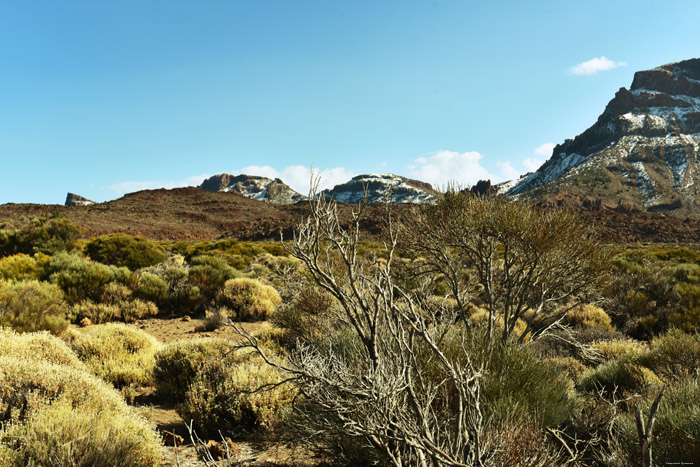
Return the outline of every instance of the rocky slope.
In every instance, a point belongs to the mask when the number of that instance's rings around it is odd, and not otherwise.
[[[630,89],[621,88],[610,102],[595,124],[580,135],[555,147],[553,155],[540,169],[507,186],[506,194],[521,197],[543,198],[560,190],[594,197],[611,206],[624,204],[633,208],[651,211],[671,211],[676,214],[700,217],[700,59],[692,59],[636,73]]]
[[[253,176],[241,174],[236,176],[228,174],[218,174],[207,179],[198,187],[209,191],[226,192],[236,193],[246,197],[275,204],[293,204],[306,198],[287,185],[278,178],[273,180],[269,178],[257,176]]]
[[[84,206],[94,204],[94,202],[82,196],[72,193],[68,192],[65,202],[65,206]]]
[[[387,195],[391,194],[393,204],[402,204],[409,203],[420,204],[433,203],[436,193],[430,184],[391,174],[365,174],[354,177],[346,183],[337,185],[332,189],[323,191],[322,195],[328,198],[332,198],[339,202],[350,204],[355,204],[363,202],[366,188],[368,204],[376,204],[384,202]]]

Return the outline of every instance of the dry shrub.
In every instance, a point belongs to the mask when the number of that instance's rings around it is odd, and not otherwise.
[[[66,329],[68,322],[66,316],[67,310],[62,291],[54,285],[34,280],[19,282],[12,282],[0,280],[0,326],[8,326],[20,331],[26,332],[42,330],[47,330],[55,334],[59,334]]]
[[[87,317],[93,324],[97,324],[106,323],[120,319],[121,311],[118,305],[102,303],[95,303],[90,300],[86,300],[71,307],[70,314],[71,320],[74,322],[78,322]]]
[[[169,344],[157,352],[155,356],[154,376],[159,396],[176,401],[183,401],[190,385],[204,365],[213,360],[219,360],[232,349],[232,344],[224,339],[207,338],[179,341]]]
[[[220,308],[216,310],[206,310],[205,315],[204,325],[203,327],[205,331],[213,331],[222,327],[225,325],[229,315],[231,314],[230,311],[224,308]]]
[[[272,286],[265,285],[258,280],[246,278],[239,278],[226,281],[218,297],[220,303],[231,310],[234,314],[236,319],[242,321],[256,321],[268,319],[282,300],[279,294]]]
[[[591,346],[601,354],[606,360],[619,359],[636,359],[644,356],[649,351],[647,346],[643,343],[639,341],[629,339],[627,340],[603,340],[592,343]]]
[[[93,326],[83,334],[75,338],[70,344],[79,357],[87,366],[94,373],[118,387],[126,386],[131,384],[142,385],[149,385],[153,383],[153,372],[155,361],[155,354],[162,345],[154,337],[143,331],[131,328],[123,324],[111,323],[103,325]]]
[[[46,332],[24,333],[20,334],[5,328],[0,328],[0,357],[29,358],[44,361],[51,363],[65,365],[80,370],[85,370],[85,367],[75,354],[64,341]]]
[[[4,330],[2,338],[3,351],[0,357],[0,415],[5,423],[0,431],[0,460],[0,465],[22,466],[29,465],[76,465],[159,466],[161,455],[159,438],[152,426],[125,403],[118,393],[102,380],[88,373],[66,347],[50,336],[43,334],[14,335]]]
[[[226,435],[242,436],[259,431],[271,431],[280,426],[290,411],[295,392],[288,383],[280,384],[283,376],[276,370],[267,364],[256,354],[237,351],[222,359],[213,360],[203,367],[188,389],[184,402],[178,408],[178,413],[186,420],[193,419],[198,432],[210,437],[216,437],[219,429]]]
[[[158,314],[158,307],[153,302],[140,300],[139,298],[128,302],[123,302],[120,304],[121,318],[127,323],[132,322],[137,319],[142,319],[149,316],[154,316]]]
[[[596,306],[588,304],[584,305],[579,305],[568,311],[564,321],[568,324],[582,328],[597,328],[605,330],[612,333],[614,330],[610,316],[602,309]]]
[[[538,425],[527,420],[501,423],[497,427],[486,434],[490,447],[491,454],[487,465],[500,466],[525,466],[540,467],[555,465],[563,465],[567,459],[562,450],[551,444],[543,430]]]

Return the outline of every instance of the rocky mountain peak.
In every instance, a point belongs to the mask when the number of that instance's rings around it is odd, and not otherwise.
[[[646,210],[676,210],[687,215],[692,213],[700,215],[700,183],[696,183],[700,174],[700,59],[691,59],[635,73],[631,89],[622,88],[618,91],[595,123],[583,133],[556,146],[550,159],[535,172],[521,179],[508,190],[507,194],[518,196],[538,196],[561,189],[597,197],[612,205],[622,203]]]
[[[65,202],[65,206],[84,206],[94,204],[94,202],[82,196],[72,193],[68,192],[66,198]]]
[[[211,176],[198,187],[210,191],[228,192],[235,193],[250,198],[275,204],[292,204],[307,198],[295,191],[278,178],[272,179],[264,177],[247,175],[243,174],[238,175],[224,174]]]
[[[367,190],[368,204],[376,204],[384,202],[387,195],[391,194],[393,204],[402,204],[407,203],[424,204],[434,202],[436,192],[429,183],[423,182],[392,174],[364,174],[353,177],[350,181],[343,184],[337,185],[332,190],[324,190],[321,194],[328,198],[332,198],[341,203],[354,204],[364,202],[365,190]]]

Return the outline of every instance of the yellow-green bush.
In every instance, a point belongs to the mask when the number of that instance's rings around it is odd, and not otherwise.
[[[118,387],[127,386],[131,384],[140,385],[151,385],[153,381],[153,372],[155,361],[155,353],[160,349],[161,345],[154,337],[143,331],[118,323],[112,323],[90,327],[85,333],[77,335],[70,343],[71,347],[92,372]]]
[[[161,247],[154,243],[139,237],[135,237],[125,234],[118,233],[97,237],[86,244],[85,251],[90,258],[101,263],[121,267],[125,267],[134,270],[154,265],[163,261],[166,259],[165,253]]]
[[[603,390],[608,394],[612,394],[616,389],[624,393],[644,391],[662,386],[661,382],[657,376],[650,370],[628,359],[614,359],[601,364],[594,368],[588,370],[581,376],[580,386],[584,391],[591,392]]]
[[[700,334],[689,334],[677,329],[672,329],[665,334],[654,338],[651,343],[651,349],[648,358],[644,361],[649,367],[667,381],[674,380],[689,375],[697,375],[700,370]]]
[[[11,282],[0,280],[0,326],[6,326],[21,331],[28,331],[47,330],[57,334],[65,330],[68,324],[66,315],[68,310],[64,300],[63,294],[59,288],[54,285],[34,280],[19,282]]]
[[[607,360],[626,358],[630,359],[640,357],[644,355],[648,352],[648,347],[643,343],[639,341],[630,339],[626,340],[603,340],[592,343],[591,346],[596,350]]]
[[[550,357],[548,360],[561,369],[567,373],[575,383],[578,383],[585,372],[588,368],[583,363],[576,359],[572,357]]]
[[[123,412],[93,412],[82,407],[73,407],[69,401],[61,400],[33,413],[23,423],[10,423],[0,434],[0,439],[7,440],[9,447],[15,447],[15,451],[10,454],[12,460],[10,464],[17,467],[30,465],[43,466],[112,466],[117,467],[156,466],[161,465],[162,448],[157,435],[147,422],[133,413]]]
[[[272,314],[281,301],[281,297],[274,287],[262,284],[259,280],[244,278],[239,278],[226,281],[223,288],[218,296],[219,303],[228,308],[235,314],[232,318],[243,321],[255,321],[268,319]]]
[[[169,400],[178,401],[184,400],[186,392],[203,366],[211,361],[220,359],[228,352],[232,350],[232,344],[224,339],[208,338],[203,339],[183,340],[169,344],[158,351],[155,356],[154,379],[157,387],[158,395]]]
[[[489,316],[489,311],[482,308],[477,308],[470,315],[468,319],[471,324],[476,327],[484,327],[488,324]],[[527,327],[527,324],[522,319],[518,319],[513,330],[514,336],[520,337]],[[504,326],[503,321],[503,316],[500,314],[495,317],[495,328],[502,332]],[[525,337],[529,339],[529,334]]]
[[[36,260],[33,257],[20,253],[15,255],[10,256],[0,259],[0,279],[21,281],[37,278],[38,268]]]
[[[596,306],[587,304],[577,306],[570,310],[568,312],[565,318],[565,323],[583,328],[597,328],[612,332],[614,331],[610,317],[604,310]]]
[[[63,291],[68,302],[74,304],[89,299],[95,302],[100,302],[107,285],[113,282],[117,282],[125,285],[132,283],[133,275],[129,269],[122,267],[109,266],[89,260],[73,254],[61,253],[52,257],[44,272],[49,281],[59,286]]]
[[[289,384],[271,387],[263,390],[257,390],[265,385],[271,385],[282,381],[282,375],[258,356],[240,351],[229,355],[225,358],[212,361],[203,367],[188,389],[184,402],[178,406],[178,413],[186,420],[193,420],[198,431],[207,436],[217,436],[218,430],[233,436],[241,436],[257,431],[273,430],[279,426],[290,411],[295,392]]]
[[[85,367],[75,354],[63,340],[46,332],[17,333],[10,329],[4,328],[0,328],[0,357],[12,357],[20,359],[30,359],[65,365],[80,370],[85,370]]]
[[[158,435],[150,424],[128,406],[116,391],[103,381],[87,372],[84,367],[58,339],[44,333],[20,335],[4,330],[0,339],[0,417],[4,423],[0,431],[0,464],[16,467],[30,465],[81,465],[156,466],[160,464],[161,446]]]

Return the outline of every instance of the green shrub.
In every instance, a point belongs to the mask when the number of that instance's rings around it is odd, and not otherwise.
[[[606,360],[619,359],[636,359],[645,355],[648,353],[648,348],[644,343],[631,339],[626,340],[603,340],[592,343],[591,347],[598,351]]]
[[[45,270],[45,275],[49,281],[59,286],[63,291],[68,302],[74,304],[89,299],[95,302],[101,301],[106,286],[113,281],[126,285],[131,283],[134,275],[126,268],[104,265],[78,256],[65,253],[61,253],[52,257]]]
[[[8,326],[20,331],[28,331],[47,330],[57,334],[62,332],[68,326],[67,313],[67,307],[63,299],[63,295],[60,289],[54,285],[41,282],[35,280],[20,282],[11,282],[0,280],[0,326]]]
[[[85,318],[89,319],[92,324],[99,324],[119,320],[121,317],[121,310],[118,304],[95,303],[90,300],[86,300],[72,306],[69,313],[71,321],[75,322],[79,322]]]
[[[147,333],[118,323],[110,323],[89,328],[85,333],[78,334],[70,343],[71,347],[91,371],[107,381],[118,387],[127,386],[132,384],[144,386],[153,384],[153,373],[155,362],[155,354],[162,345],[154,337]]]
[[[211,256],[197,256],[191,259],[189,273],[189,277],[192,282],[197,285],[204,295],[208,298],[214,298],[228,280],[241,277],[242,273],[228,265],[228,263],[223,259]]]
[[[160,247],[149,241],[139,237],[135,237],[125,234],[119,233],[97,237],[86,244],[85,251],[91,259],[98,262],[119,267],[126,267],[132,270],[144,268],[165,261],[166,257],[164,250]]]
[[[282,375],[256,355],[238,352],[230,354],[225,358],[212,361],[203,367],[188,389],[184,402],[178,406],[178,413],[186,420],[193,420],[198,432],[206,436],[215,437],[220,429],[225,434],[236,436],[246,435],[258,431],[270,431],[280,426],[290,410],[295,393],[288,383],[270,387],[264,390],[257,390],[265,385],[273,385],[282,382]]]
[[[240,278],[230,280],[225,283],[223,289],[218,296],[218,302],[231,310],[234,314],[235,319],[242,321],[255,321],[268,319],[272,314],[281,301],[280,295],[273,287],[265,285],[254,279]]]
[[[583,374],[581,379],[580,386],[584,391],[591,392],[596,392],[601,390],[610,395],[617,390],[627,393],[642,391],[642,392],[662,386],[659,378],[650,370],[628,359],[614,359],[601,364],[594,368],[590,369]]]
[[[156,303],[159,307],[167,304],[170,294],[170,287],[167,281],[154,274],[145,272],[138,276],[136,285],[135,294],[142,299]]]
[[[678,329],[671,329],[669,332],[652,340],[650,353],[648,359],[645,363],[666,381],[671,381],[689,375],[697,375],[700,370],[700,334],[688,334]]]
[[[188,388],[204,365],[213,360],[219,360],[228,352],[232,350],[232,344],[223,339],[203,338],[204,339],[183,340],[169,344],[157,352],[155,356],[154,377],[158,394],[162,398],[178,402],[183,401]]]
[[[509,341],[504,344],[496,338],[490,342],[484,338],[485,331],[477,331],[477,335],[463,343],[462,339],[463,325],[455,325],[443,341],[443,351],[450,360],[459,361],[469,355],[475,365],[484,364],[486,369],[483,380],[481,393],[485,416],[492,416],[496,422],[524,420],[536,421],[540,427],[548,427],[557,426],[574,412],[577,404],[573,382],[561,366],[540,356],[533,348]]]

